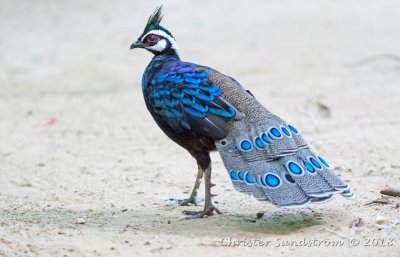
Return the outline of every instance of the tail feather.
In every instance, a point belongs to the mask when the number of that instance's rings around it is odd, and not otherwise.
[[[348,198],[354,197],[348,186],[332,172],[328,164],[323,158],[312,153],[308,146],[295,127],[287,124],[277,117],[272,115],[273,119],[269,121],[268,125],[262,125],[254,127],[248,125],[243,121],[231,123],[230,132],[227,137],[217,142],[216,146],[229,173],[235,189],[239,191],[254,196],[257,200],[268,201],[276,205],[284,207],[298,207],[310,203],[322,203],[330,200],[335,193]]]

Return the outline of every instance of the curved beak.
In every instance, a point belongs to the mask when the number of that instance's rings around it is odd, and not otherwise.
[[[138,39],[137,41],[131,44],[130,49],[141,48],[143,48],[144,44],[145,43],[140,42]]]

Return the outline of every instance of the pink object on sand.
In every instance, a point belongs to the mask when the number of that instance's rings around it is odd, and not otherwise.
[[[50,126],[54,125],[57,121],[58,120],[54,117],[53,117],[48,121],[47,125]]]

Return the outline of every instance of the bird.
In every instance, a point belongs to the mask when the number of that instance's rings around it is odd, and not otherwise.
[[[333,170],[326,160],[313,152],[294,125],[273,114],[257,100],[255,96],[235,79],[209,67],[181,60],[179,55],[176,41],[172,33],[160,24],[163,18],[162,6],[159,6],[149,18],[143,32],[135,42],[131,44],[130,49],[143,48],[154,55],[144,72],[142,79],[142,89],[146,106],[156,123],[169,138],[187,151],[196,160],[198,169],[195,183],[189,198],[180,201],[181,206],[197,205],[196,199],[201,182],[204,176],[205,193],[204,208],[200,211],[183,211],[190,218],[201,218],[222,213],[212,201],[211,188],[216,185],[211,182],[211,152],[218,151],[235,189],[261,201],[265,201],[284,208],[302,207],[310,203],[322,203],[328,201],[336,194],[351,199],[355,197],[351,189]]]

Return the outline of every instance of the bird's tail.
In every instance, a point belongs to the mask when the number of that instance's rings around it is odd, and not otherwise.
[[[318,203],[330,200],[334,194],[339,194],[347,198],[354,198],[354,195],[347,185],[334,173],[328,163],[320,156],[314,154],[309,148],[295,127],[287,124],[275,115],[268,125],[250,126],[241,121],[232,123],[230,128],[231,133],[225,138],[215,143],[235,188],[239,191],[253,196],[257,199],[263,201],[269,201],[274,204],[283,207],[299,207],[311,202]]]

